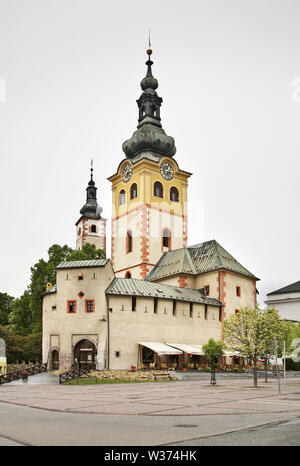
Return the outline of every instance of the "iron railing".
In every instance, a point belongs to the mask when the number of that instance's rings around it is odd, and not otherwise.
[[[27,374],[27,376],[36,374],[47,371],[47,364],[34,364],[36,365],[29,366],[22,368],[19,370],[7,373],[8,374],[0,375],[0,385],[2,384],[11,382],[19,379],[24,378],[24,374]]]

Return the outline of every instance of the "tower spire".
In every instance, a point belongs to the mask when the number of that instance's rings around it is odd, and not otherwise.
[[[90,170],[91,174],[91,180],[93,180],[93,159],[91,159],[91,166]]]
[[[87,195],[85,204],[80,211],[81,215],[85,217],[97,219],[101,219],[101,213],[103,209],[98,205],[97,200],[97,188],[93,179],[93,159],[91,159],[90,178],[90,180],[86,189]]]
[[[163,100],[158,95],[156,91],[158,87],[158,83],[157,79],[153,77],[152,70],[153,61],[151,59],[152,52],[150,37],[150,29],[149,32],[149,47],[146,52],[149,57],[145,64],[147,65],[147,72],[140,84],[143,91],[137,102],[139,110],[138,127],[132,137],[123,143],[122,148],[128,158],[133,159],[137,156],[141,157],[142,152],[152,155],[157,160],[164,156],[172,157],[176,152],[175,142],[172,137],[167,136],[161,125],[160,108]]]

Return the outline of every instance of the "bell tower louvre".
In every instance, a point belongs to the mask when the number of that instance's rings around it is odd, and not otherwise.
[[[151,47],[147,51],[148,59],[146,63],[147,69],[146,75],[140,84],[143,92],[137,101],[138,109],[138,126],[132,137],[124,142],[122,146],[126,158],[122,160],[115,174],[108,178],[112,185],[112,207],[111,260],[117,277],[136,278],[144,279],[153,268],[163,253],[169,251],[187,246],[187,195],[188,179],[192,173],[181,170],[174,158],[176,151],[174,138],[166,134],[162,127],[160,114],[162,98],[157,95],[158,82],[152,73]]]

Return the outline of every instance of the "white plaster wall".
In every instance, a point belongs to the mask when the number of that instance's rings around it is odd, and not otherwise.
[[[109,313],[110,353],[110,369],[128,369],[131,364],[137,365],[138,351],[138,341],[145,341],[170,342],[178,343],[203,344],[207,342],[210,337],[217,339],[221,339],[221,324],[219,321],[219,308],[208,305],[208,319],[204,320],[204,305],[194,303],[193,308],[193,317],[190,317],[190,311],[189,303],[177,302],[176,316],[172,316],[172,310],[173,302],[170,300],[158,300],[157,314],[153,310],[153,304],[154,300],[151,298],[137,298],[136,312],[132,311],[132,302],[131,297],[109,296],[109,307],[113,311]],[[121,357],[115,357],[115,351],[120,351]]]
[[[231,272],[226,271],[225,282],[226,282],[225,291],[225,298],[226,308],[225,306],[226,318],[235,313],[235,310],[246,307],[255,308],[255,296],[254,291],[256,287],[254,280]],[[240,286],[241,292],[241,297],[236,296],[236,286]]]
[[[273,295],[269,297],[265,302],[269,307],[273,307],[278,310],[281,318],[294,321],[300,321],[300,293],[291,293],[289,294],[285,294]]]
[[[51,335],[56,335],[54,341],[59,342],[60,360],[61,367],[68,367],[70,364],[70,359],[72,355],[72,343],[77,335],[78,339],[82,339],[86,336],[90,335],[93,341],[97,335],[96,344],[101,344],[105,348],[107,324],[102,318],[106,318],[107,310],[105,291],[109,284],[113,280],[114,275],[110,261],[104,267],[98,267],[71,269],[59,269],[57,272],[57,292],[45,295],[43,301],[43,362],[47,364],[50,348],[50,341]],[[95,299],[95,313],[85,313],[85,299]],[[77,300],[77,312],[74,314],[67,313],[67,300]],[[79,298],[78,294],[81,290],[86,295],[82,298]],[[83,280],[78,280],[79,273],[83,274]],[[52,305],[56,305],[56,310],[52,309]],[[98,357],[104,359],[104,354]]]

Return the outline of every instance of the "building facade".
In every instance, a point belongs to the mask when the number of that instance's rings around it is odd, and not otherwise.
[[[101,369],[129,369],[132,364],[139,368],[149,363],[155,364],[165,358],[169,363],[176,364],[183,361],[190,354],[200,358],[202,345],[211,338],[222,339],[223,320],[245,306],[254,307],[256,303],[256,283],[258,279],[214,240],[188,247],[187,219],[188,179],[192,174],[181,169],[174,157],[176,151],[174,139],[166,134],[161,126],[160,109],[162,100],[157,94],[158,81],[152,75],[151,49],[148,49],[147,75],[141,82],[142,94],[137,102],[139,110],[138,127],[132,137],[123,144],[124,158],[110,179],[112,190],[112,216],[111,259],[64,262],[57,267],[56,285],[46,291],[43,297],[43,361],[50,369],[68,368],[73,364],[89,364]],[[105,219],[101,217],[102,210],[98,203],[92,169],[87,191],[87,200],[80,212],[81,216],[77,223],[77,250],[87,243],[92,243],[96,249],[106,249]]]
[[[279,314],[282,319],[291,321],[296,322],[300,321],[300,281],[294,283],[274,291],[267,294],[267,299],[265,302],[269,307],[273,307],[280,312]]]

